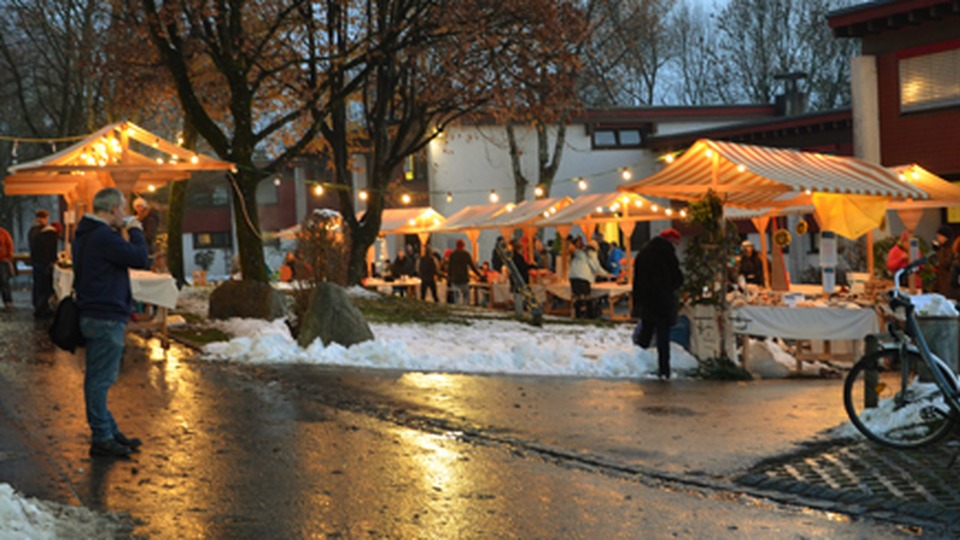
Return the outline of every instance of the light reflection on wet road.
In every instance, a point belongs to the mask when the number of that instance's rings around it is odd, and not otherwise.
[[[662,489],[654,483],[601,474],[587,467],[558,464],[521,448],[465,440],[443,429],[442,423],[420,429],[416,421],[401,421],[409,404],[379,397],[377,409],[366,410],[370,396],[363,393],[364,381],[391,381],[413,389],[429,403],[417,411],[469,423],[473,412],[465,394],[477,401],[513,400],[519,383],[536,393],[536,381],[503,379],[500,389],[494,379],[432,374],[391,374],[311,368],[271,369],[194,362],[190,352],[176,346],[164,352],[157,341],[130,337],[120,379],[111,393],[111,408],[124,432],[144,439],[143,451],[131,461],[90,460],[81,395],[82,368],[79,358],[50,349],[31,321],[0,319],[0,400],[30,432],[38,450],[48,454],[77,498],[88,507],[128,513],[137,521],[136,535],[151,538],[537,538],[656,538],[829,537],[837,538],[890,537],[890,527],[832,521],[821,514],[728,500],[706,493]],[[525,414],[519,402],[516,414]]]

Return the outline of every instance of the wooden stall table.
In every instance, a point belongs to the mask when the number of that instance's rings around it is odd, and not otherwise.
[[[167,324],[168,309],[175,309],[179,293],[175,278],[169,274],[161,274],[143,270],[134,270],[129,270],[131,285],[131,291],[133,299],[157,307],[157,315],[148,321],[140,321],[128,324],[128,329],[135,330],[141,329],[152,330],[156,327],[160,329],[162,347],[169,348],[169,342]],[[63,268],[54,264],[54,274],[53,279],[54,291],[58,299],[72,294],[74,274],[71,268]]]
[[[475,306],[488,305],[491,301],[491,284],[487,282],[477,282],[471,281],[469,284],[469,300],[471,305]],[[481,298],[483,301],[481,304]]]
[[[418,298],[418,292],[421,281],[419,278],[411,277],[404,277],[390,282],[380,278],[365,278],[362,283],[365,288],[386,294],[393,294],[395,288],[403,288],[406,295],[411,298]]]
[[[875,310],[867,308],[765,306],[746,305],[732,307],[732,321],[734,333],[745,335],[754,335],[799,340],[852,341],[854,359],[859,358],[863,353],[864,338],[868,335],[878,333],[880,326],[879,317]],[[797,363],[798,370],[803,360],[798,356]],[[746,366],[748,359],[745,354],[742,365]]]
[[[608,298],[608,306],[607,315],[612,320],[626,320],[630,318],[630,311],[632,311],[632,289],[630,285],[610,281],[594,283],[591,287],[591,299],[596,300],[603,298]],[[562,306],[559,310],[555,309],[547,311],[547,313],[574,316],[573,295],[569,284],[556,283],[546,287],[547,299],[546,307],[552,305],[552,299],[560,300]],[[628,301],[628,313],[617,315],[615,309],[616,302],[625,297]]]

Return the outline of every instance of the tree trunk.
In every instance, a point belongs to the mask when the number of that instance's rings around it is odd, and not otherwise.
[[[184,260],[184,254],[182,237],[183,233],[183,219],[187,188],[189,180],[171,182],[168,201],[167,230],[167,266],[172,276],[176,279],[178,287],[182,287],[186,282]]]
[[[263,244],[260,232],[258,209],[256,198],[256,183],[260,180],[259,175],[243,172],[248,167],[241,167],[239,172],[230,179],[235,221],[235,227],[238,243],[240,264],[242,271],[242,279],[248,281],[268,282],[268,274],[263,252]]]

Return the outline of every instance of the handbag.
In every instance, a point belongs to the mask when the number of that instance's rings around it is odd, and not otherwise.
[[[48,331],[51,341],[59,348],[72,353],[78,348],[85,345],[85,340],[80,329],[80,312],[76,300],[72,294],[60,300],[56,308],[53,319]]]

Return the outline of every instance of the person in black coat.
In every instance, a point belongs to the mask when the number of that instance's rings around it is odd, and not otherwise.
[[[636,345],[647,348],[655,334],[658,354],[659,378],[670,379],[670,329],[677,322],[678,310],[677,291],[683,283],[683,277],[675,250],[681,239],[681,235],[676,229],[668,228],[652,239],[639,251],[634,261],[633,302],[632,316],[639,318],[639,334]]]
[[[424,256],[419,259],[419,274],[421,281],[421,285],[420,296],[421,300],[425,300],[427,291],[431,292],[434,302],[439,302],[436,280],[440,270],[440,263],[438,255],[434,252],[430,244],[426,244]]]
[[[53,314],[50,303],[53,292],[53,266],[56,262],[59,242],[59,234],[53,226],[49,224],[49,213],[42,209],[36,212],[35,224],[28,233],[30,255],[32,268],[32,302],[34,309],[34,316],[38,318],[50,318]]]

